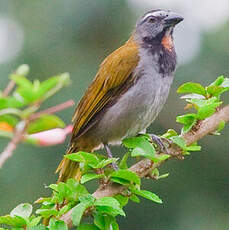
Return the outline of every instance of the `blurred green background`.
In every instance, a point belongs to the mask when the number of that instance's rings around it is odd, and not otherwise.
[[[60,103],[71,98],[77,102],[96,73],[99,63],[111,52],[127,40],[133,28],[138,17],[147,10],[155,8],[166,8],[173,9],[185,16],[185,21],[175,30],[175,41],[178,53],[179,64],[171,93],[164,109],[149,130],[159,135],[169,128],[179,130],[180,126],[175,121],[176,115],[183,114],[184,103],[176,93],[176,88],[182,83],[188,81],[194,81],[206,84],[211,82],[219,75],[229,76],[229,47],[228,43],[229,31],[229,4],[227,0],[219,0],[211,3],[206,0],[185,2],[177,0],[154,1],[146,0],[58,0],[54,1],[36,0],[31,1],[23,0],[1,0],[0,5],[0,84],[2,89],[6,86],[9,74],[21,64],[25,63],[30,65],[31,69],[30,78],[43,80],[58,73],[69,72],[73,83],[46,102],[45,107]],[[171,160],[161,167],[161,173],[170,172],[170,177],[159,181],[145,180],[144,186],[158,194],[165,202],[161,205],[155,204],[143,199],[141,204],[131,204],[126,208],[127,218],[120,218],[120,229],[147,230],[155,229],[162,230],[204,230],[228,229],[229,223],[229,169],[228,165],[229,159],[228,151],[229,147],[229,127],[223,129],[222,136],[209,136],[200,141],[203,151],[194,153],[183,161]],[[17,149],[13,157],[8,160],[0,171],[0,215],[7,214],[13,207],[22,202],[32,202],[38,198],[50,194],[44,186],[57,181],[54,172],[67,146],[67,142],[63,145],[40,148],[22,144]],[[58,114],[66,123],[70,123],[74,108],[70,108]],[[1,151],[8,142],[0,139]],[[112,151],[118,154],[121,150],[117,147]],[[229,102],[228,97],[224,97],[225,104]]]

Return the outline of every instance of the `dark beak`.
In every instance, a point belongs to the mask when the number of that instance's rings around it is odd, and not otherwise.
[[[172,26],[174,26],[184,20],[184,18],[177,14],[172,12],[169,12],[168,16],[165,18],[164,19],[165,25],[169,27]]]

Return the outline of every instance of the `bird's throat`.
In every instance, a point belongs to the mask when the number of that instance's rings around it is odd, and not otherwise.
[[[161,41],[161,45],[167,50],[170,52],[172,52],[174,48],[174,46],[172,36],[171,34],[165,34]]]

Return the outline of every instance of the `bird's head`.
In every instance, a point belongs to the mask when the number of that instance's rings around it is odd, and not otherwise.
[[[179,15],[168,10],[151,10],[142,16],[137,22],[134,35],[138,42],[142,44],[156,45],[162,43],[165,47],[169,49],[169,43],[172,38],[173,29],[175,26],[177,24],[183,20],[183,19],[184,18]]]

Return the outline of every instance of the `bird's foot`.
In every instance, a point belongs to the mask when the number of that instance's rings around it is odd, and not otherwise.
[[[108,157],[109,158],[113,158],[112,153],[108,145],[106,144],[104,144],[104,147],[107,153]],[[117,164],[113,162],[111,164],[113,169],[116,171],[119,169]]]
[[[150,136],[152,140],[157,146],[159,151],[166,154],[169,154],[168,149],[168,148],[171,144],[168,139],[161,137],[158,136],[154,134],[150,134]]]

